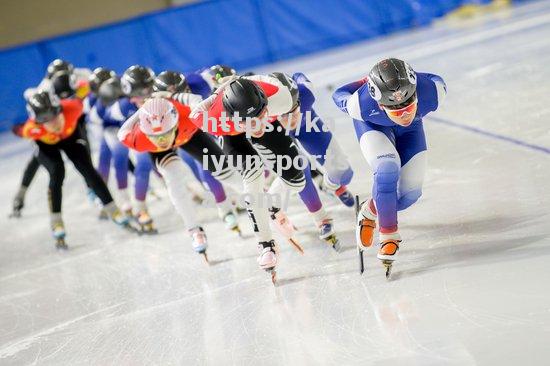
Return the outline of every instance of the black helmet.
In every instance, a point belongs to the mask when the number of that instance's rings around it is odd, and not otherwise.
[[[144,97],[151,96],[155,75],[152,69],[138,65],[133,65],[125,71],[121,79],[121,84],[124,94],[130,97],[135,97],[139,96]]]
[[[120,79],[115,75],[115,76],[105,81],[100,85],[98,90],[97,95],[101,102],[105,106],[109,106],[111,105],[124,95],[121,85]]]
[[[292,99],[293,104],[291,110],[294,110],[300,103],[298,86],[294,79],[292,79],[289,75],[279,72],[274,72],[269,75],[276,78],[283,84],[283,85],[289,89]]]
[[[253,117],[257,117],[267,105],[267,99],[262,89],[252,81],[240,78],[233,81],[225,87],[223,97],[223,106],[228,115],[231,116],[238,112],[241,118]]]
[[[189,88],[186,80],[183,74],[173,71],[163,71],[155,78],[153,88],[154,91],[167,91],[173,93],[189,92]]]
[[[102,83],[108,80],[108,79],[116,77],[116,73],[109,69],[101,67],[97,67],[89,77],[88,80],[91,92],[97,94]]]
[[[72,72],[66,71],[58,71],[52,75],[51,80],[55,93],[58,97],[62,99],[69,98],[75,95],[76,89],[76,81],[75,76]]]
[[[368,80],[369,92],[372,98],[376,100],[381,105],[391,107],[395,107],[409,104],[411,99],[415,96],[416,88],[416,74],[409,64],[401,60],[393,58],[389,58],[379,62],[373,67],[368,76]]]
[[[72,74],[74,70],[74,66],[70,63],[66,61],[59,59],[55,59],[48,65],[47,69],[47,73],[46,78],[51,79],[54,74],[60,71],[66,71]]]
[[[30,118],[34,120],[38,123],[43,123],[47,122],[51,120],[61,113],[61,106],[58,98],[54,95],[52,95],[46,91],[39,91],[35,93],[28,99],[26,107]]]
[[[224,65],[214,65],[209,68],[209,72],[212,77],[212,78],[215,83],[219,83],[219,80],[225,77],[229,76],[236,75],[236,73],[235,69],[231,68],[230,66]]]

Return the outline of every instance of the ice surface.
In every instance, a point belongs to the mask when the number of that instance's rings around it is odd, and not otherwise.
[[[550,357],[550,224],[550,155],[542,150],[464,129],[468,126],[549,150],[550,2],[540,2],[465,22],[449,22],[272,66],[269,70],[304,71],[319,89],[317,107],[325,119],[333,119],[337,137],[350,158],[356,174],[350,189],[366,198],[370,190],[371,174],[359,150],[350,121],[332,105],[329,88],[364,75],[376,59],[389,55],[408,59],[415,69],[440,74],[447,80],[449,94],[443,109],[424,122],[429,142],[429,167],[422,200],[399,217],[404,244],[391,281],[387,282],[373,250],[366,255],[367,273],[359,277],[353,232],[353,212],[323,195],[346,250],[339,255],[316,239],[314,226],[295,198],[290,213],[300,230],[297,236],[307,251],[303,257],[282,241],[278,287],[273,288],[267,274],[256,267],[256,246],[252,239],[240,240],[228,233],[212,212],[202,213],[210,240],[211,267],[195,254],[166,197],[149,205],[161,234],[153,237],[137,237],[96,219],[97,210],[85,202],[85,186],[71,167],[65,183],[64,216],[68,232],[69,253],[56,253],[48,232],[45,173],[42,169],[30,189],[22,219],[0,218],[0,364],[189,365],[247,364],[254,365],[448,365],[543,365]],[[31,153],[31,145],[6,135],[0,137],[0,159],[3,173],[0,205],[6,214],[24,166]],[[250,234],[247,218],[241,215],[241,226]]]

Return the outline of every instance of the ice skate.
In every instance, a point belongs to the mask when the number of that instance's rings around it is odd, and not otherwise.
[[[364,250],[369,247],[372,246],[374,234],[374,230],[376,227],[376,214],[373,212],[372,207],[373,204],[371,199],[369,199],[360,204],[357,214],[356,219],[356,240],[359,250]]]
[[[341,248],[340,242],[336,236],[332,222],[332,219],[325,219],[320,222],[318,226],[319,228],[319,238],[324,241],[332,247],[335,251],[339,252]]]
[[[287,215],[279,209],[273,208],[271,210],[270,208],[272,223],[276,230],[284,237],[288,240],[299,253],[304,254],[303,248],[293,237],[296,229],[294,225],[290,221]]]
[[[207,263],[209,262],[206,252],[208,246],[207,242],[207,238],[205,233],[202,227],[199,226],[189,230],[189,232],[192,238],[192,246],[194,251],[198,253],[203,255]]]
[[[149,215],[147,210],[140,210],[137,214],[135,218],[136,221],[139,226],[140,233],[145,234],[157,234],[158,230],[154,227],[153,222],[153,220],[150,215]]]
[[[345,185],[341,185],[334,193],[343,204],[348,207],[353,207],[354,205],[354,198],[350,191],[349,191]]]
[[[274,240],[271,240],[258,243],[258,247],[260,251],[259,257],[257,259],[260,268],[271,274],[271,279],[274,285],[276,282],[276,272],[275,268],[277,264],[278,260],[278,256]]]
[[[55,240],[56,244],[55,244],[57,249],[61,249],[64,250],[68,249],[68,247],[65,241],[65,238],[66,234],[63,222],[60,220],[53,222],[51,226],[52,234]]]
[[[327,175],[318,172],[313,179],[318,186],[320,190],[326,193],[331,196],[335,196],[347,207],[354,207],[354,197],[345,185],[340,185],[333,183],[328,179]]]
[[[102,209],[101,207],[100,212],[98,218],[101,220],[107,220],[109,219],[109,215],[108,214],[103,207]]]
[[[227,229],[238,234],[239,236],[243,236],[240,228],[238,222],[236,215],[231,210],[224,215],[223,216],[223,220]]]
[[[137,229],[130,224],[131,216],[129,216],[125,213],[120,210],[115,205],[113,201],[107,205],[103,207],[103,209],[109,217],[114,223],[131,232],[137,232]]]
[[[377,257],[381,261],[384,266],[386,270],[386,278],[390,278],[393,263],[397,256],[399,250],[399,246],[402,240],[398,232],[388,234],[380,233],[380,247],[378,252]]]
[[[21,198],[17,196],[13,199],[12,212],[9,216],[10,217],[17,218],[21,217],[21,213],[22,209],[24,206],[24,200]]]

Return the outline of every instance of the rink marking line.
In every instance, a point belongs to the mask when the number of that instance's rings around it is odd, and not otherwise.
[[[544,153],[550,155],[550,148],[530,143],[517,139],[507,136],[488,131],[475,127],[455,122],[444,118],[432,116],[427,116],[426,118],[431,121],[442,124],[457,128],[468,131],[495,139],[508,142],[513,144],[527,148],[535,151]]]
[[[3,345],[0,351],[0,359],[11,357],[28,348],[40,338],[44,336],[49,335],[55,332],[80,321],[93,316],[122,306],[124,302],[115,304],[78,317],[74,318],[51,327],[8,344]]]
[[[509,34],[543,25],[550,23],[550,13],[523,19],[478,32],[465,34],[461,36],[452,36],[438,40],[437,43],[429,42],[421,43],[415,46],[407,46],[392,50],[392,55],[404,55],[407,60],[420,59],[443,52],[462,47],[482,42],[493,38],[497,38]],[[354,60],[350,62],[340,64],[331,68],[324,68],[318,71],[312,71],[307,74],[312,79],[317,79],[316,84],[325,86],[339,81],[349,79],[349,77],[342,77],[342,71],[353,70],[362,70],[369,60],[379,60],[380,58],[387,57],[387,52],[385,52]],[[332,78],[326,76],[332,74]]]

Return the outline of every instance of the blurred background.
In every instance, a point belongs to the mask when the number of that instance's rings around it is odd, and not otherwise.
[[[121,73],[131,64],[145,64],[157,71],[167,69],[190,71],[217,63],[229,64],[237,69],[243,69],[307,54],[415,27],[425,26],[450,13],[468,14],[475,9],[506,6],[510,1],[470,0],[349,0],[132,0],[60,0],[56,1],[30,0],[2,0],[0,8],[0,131],[4,131],[26,118],[22,93],[26,88],[39,84],[48,63],[56,58],[66,59],[78,67],[96,68],[103,65]]]

